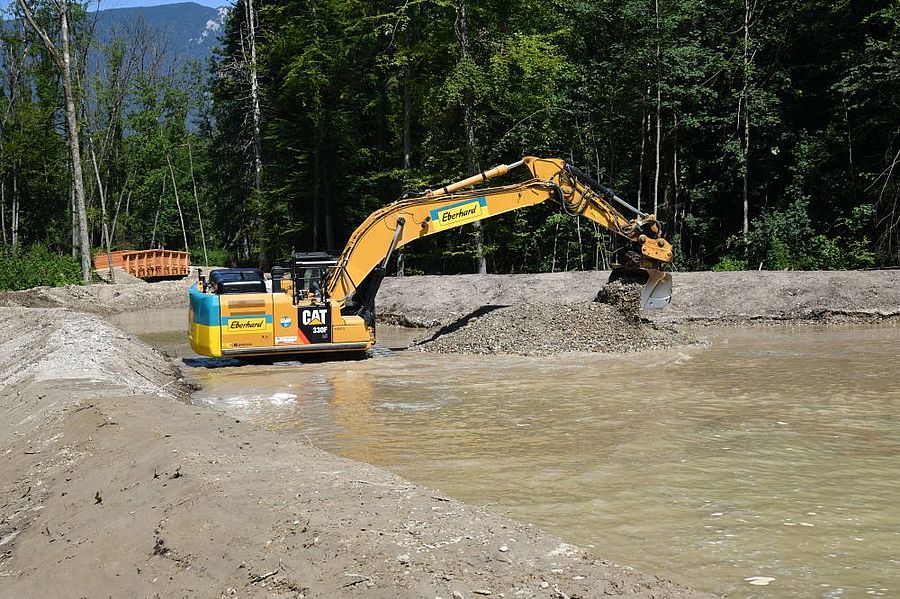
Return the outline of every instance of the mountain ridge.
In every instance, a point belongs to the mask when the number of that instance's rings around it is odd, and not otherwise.
[[[223,7],[214,8],[195,2],[180,2],[169,4],[149,6],[108,8],[89,13],[88,19],[96,19],[93,31],[96,41],[105,46],[118,34],[133,32],[136,25],[145,26],[166,49],[166,55],[160,67],[167,72],[191,61],[205,62],[210,58],[222,32],[229,8]],[[1,21],[6,25],[10,21]]]
[[[110,8],[96,12],[97,25],[96,34],[101,43],[109,42],[116,31],[136,23],[142,23],[157,34],[166,47],[168,55],[164,66],[169,67],[195,60],[205,61],[209,58],[222,30],[228,12],[226,8],[211,8],[192,1],[172,4],[144,7]]]
[[[148,1],[152,2],[154,0],[113,0],[110,2],[101,2],[99,10],[103,11],[108,10],[114,10],[132,8],[154,8],[176,4],[196,4],[208,8],[214,8],[227,7],[232,3],[228,0],[193,0],[174,2],[167,2],[159,3],[159,0],[154,4],[147,4]],[[0,0],[0,10],[8,10],[17,0]],[[97,5],[92,5],[87,8],[91,12],[95,12],[98,10]],[[111,6],[104,6],[108,4]]]

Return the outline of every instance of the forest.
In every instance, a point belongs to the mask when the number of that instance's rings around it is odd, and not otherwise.
[[[138,21],[98,37],[89,5],[71,0],[15,0],[3,16],[0,86],[0,222],[2,229],[1,287],[22,286],[28,272],[44,270],[49,284],[89,279],[89,256],[100,249],[153,248],[188,249],[195,264],[272,266],[296,251],[340,251],[349,234],[370,212],[410,190],[424,190],[527,155],[565,158],[646,211],[657,214],[676,250],[675,270],[850,269],[900,265],[900,3],[889,0],[794,1],[752,0],[239,0],[232,5],[214,56],[208,63],[171,61],[154,28]],[[392,268],[400,274],[502,273],[605,269],[622,247],[588,222],[545,204],[408,245]]]

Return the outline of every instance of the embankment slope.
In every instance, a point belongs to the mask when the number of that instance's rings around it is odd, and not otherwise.
[[[667,308],[649,315],[657,322],[743,322],[757,320],[798,320],[846,317],[865,319],[895,318],[900,315],[900,270],[875,271],[801,272],[695,272],[673,273],[674,287],[672,304]],[[570,304],[592,301],[608,279],[608,272],[589,271],[524,275],[489,275],[423,276],[385,279],[377,301],[379,314],[384,321],[422,327],[443,326],[465,317],[485,305],[513,306],[523,304]]]
[[[187,288],[196,280],[176,280],[151,283],[140,281],[135,283],[99,284],[84,286],[75,285],[56,288],[42,287],[26,290],[0,293],[0,307],[67,308],[81,312],[103,315],[108,315],[143,310],[188,308]]]

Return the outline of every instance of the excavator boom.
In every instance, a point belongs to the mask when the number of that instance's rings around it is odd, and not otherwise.
[[[671,245],[663,238],[655,216],[642,213],[609,190],[561,160],[526,157],[516,163],[498,166],[460,181],[415,197],[403,198],[371,214],[352,234],[327,282],[328,294],[333,303],[343,303],[375,269],[385,267],[392,251],[420,238],[508,212],[549,201],[557,202],[570,214],[584,217],[639,246],[640,260],[622,267],[647,282],[642,307],[652,309],[668,306],[671,296],[671,276],[658,270],[661,265],[671,263],[673,255]],[[476,189],[472,186],[504,175],[524,165],[532,175],[530,179],[511,185]],[[614,204],[634,213],[631,219],[626,217]]]

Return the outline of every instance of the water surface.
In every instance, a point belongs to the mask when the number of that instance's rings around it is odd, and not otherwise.
[[[203,386],[194,402],[248,418],[270,428],[301,435],[337,454],[381,465],[415,481],[539,526],[574,543],[595,547],[600,556],[700,588],[737,596],[900,596],[900,375],[900,328],[889,326],[774,327],[703,329],[711,346],[621,356],[571,355],[551,358],[443,356],[406,352],[366,361],[260,365],[190,371]]]

